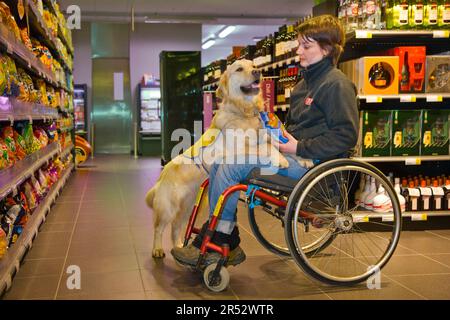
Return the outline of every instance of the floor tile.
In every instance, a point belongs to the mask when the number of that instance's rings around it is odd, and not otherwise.
[[[7,300],[26,299],[30,299],[42,297],[49,297],[54,296],[59,280],[59,276],[41,276],[43,277],[23,278],[15,278],[12,286],[10,290],[5,294],[4,299]]]
[[[15,278],[24,278],[35,277],[48,276],[52,275],[55,276],[59,276],[63,270],[62,268],[64,263],[64,258],[58,258],[54,259],[36,260],[31,260],[25,259],[21,265],[18,273]]]
[[[400,283],[405,286],[419,293],[424,296],[428,299],[441,300],[450,300],[450,273],[447,274],[437,275],[423,275],[419,276],[415,275],[401,276],[392,276],[392,278]]]

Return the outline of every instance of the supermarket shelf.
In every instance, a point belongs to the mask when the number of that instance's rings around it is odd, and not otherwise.
[[[347,44],[356,41],[367,40],[372,39],[377,40],[384,39],[388,39],[392,40],[392,38],[399,39],[406,39],[410,38],[413,39],[422,38],[426,39],[447,38],[447,40],[450,36],[450,30],[355,30],[346,34]]]
[[[360,223],[364,222],[368,222],[373,219],[381,219],[384,221],[393,221],[393,214],[368,211],[357,211],[352,214],[353,220]],[[413,221],[426,221],[428,217],[446,216],[450,216],[450,210],[444,210],[442,211],[409,211],[402,213],[402,218],[409,218]]]
[[[60,145],[58,142],[54,142],[26,157],[22,160],[16,163],[14,166],[0,171],[0,199],[2,199],[8,194],[16,189],[20,184],[31,176],[31,175],[60,151]]]
[[[202,88],[204,92],[207,91],[215,92],[215,91],[211,89],[218,87],[219,81],[219,80],[216,81],[207,85],[204,85]]]
[[[66,183],[75,165],[71,163],[69,167],[64,171],[61,177],[51,188],[48,194],[42,203],[41,202],[30,217],[22,233],[17,240],[11,247],[6,254],[0,261],[0,296],[11,287],[13,277],[19,270],[21,261],[31,246],[33,241],[36,237],[38,232],[39,226],[45,221],[47,213],[50,211],[50,207],[53,203]]]
[[[353,157],[352,159],[368,162],[404,162],[405,165],[419,165],[425,161],[450,161],[450,155],[442,155],[438,156],[397,156],[375,157]]]
[[[279,111],[277,110],[285,111],[290,108],[290,105],[289,104],[286,104],[282,105],[275,105],[273,108],[274,111]]]
[[[62,24],[61,26],[59,19],[58,22],[58,36],[61,40],[65,46],[67,50],[72,56],[73,58],[73,52],[72,48],[62,32]],[[56,17],[58,17],[56,7],[55,9],[54,2],[50,0],[43,0],[43,2],[50,10]]]
[[[414,45],[427,47],[427,55],[433,55],[448,50],[449,44],[449,30],[364,30],[355,30],[346,35],[346,42],[343,54],[340,58],[340,62],[356,59],[360,57],[373,54],[375,52],[379,52],[397,46],[407,46]]]
[[[48,83],[53,86],[57,88],[61,88],[65,90],[70,93],[72,92],[63,84],[57,81],[55,77],[51,71],[21,42],[15,38],[13,34],[2,24],[0,26],[0,46],[5,47],[7,52],[12,56],[17,57],[16,61],[25,69],[32,72],[36,75],[44,79]]]
[[[261,67],[257,68],[258,70],[265,71],[269,71],[269,69],[274,69],[278,67],[282,67],[284,65],[288,65],[292,64],[297,63],[300,61],[298,56],[296,56],[277,62]]]
[[[50,119],[58,119],[59,115],[57,109],[48,107],[38,104],[27,102],[21,101],[15,98],[11,97],[0,97],[0,121],[7,121],[30,120],[37,120],[41,119],[45,120]]]
[[[53,54],[53,57],[57,59],[60,63],[66,70],[66,72],[71,70],[64,59],[63,56],[58,48],[57,43],[54,37],[49,30],[45,24],[42,16],[38,10],[36,6],[32,0],[28,0],[27,2],[30,10],[29,20],[31,24],[35,27],[42,36],[42,38]]]
[[[378,109],[376,110],[385,109],[389,110],[392,109],[397,109],[406,108],[410,109],[441,108],[450,108],[450,93],[422,93],[416,94],[410,93],[412,94],[384,95],[358,95],[360,109],[364,110],[369,109]]]

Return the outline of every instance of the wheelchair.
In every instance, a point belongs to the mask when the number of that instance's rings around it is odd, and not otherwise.
[[[235,192],[245,192],[249,222],[252,232],[261,245],[271,252],[282,257],[291,257],[302,271],[314,279],[328,285],[353,285],[367,280],[381,270],[392,256],[398,243],[401,230],[401,211],[399,201],[391,182],[380,170],[370,164],[352,159],[347,158],[327,161],[312,167],[299,181],[279,175],[263,175],[260,168],[255,168],[244,181],[225,190],[219,198],[203,239],[198,260],[194,270],[203,272],[203,280],[208,289],[217,292],[225,290],[229,286],[230,277],[226,267],[230,251],[228,245],[220,246],[210,242],[227,198]],[[374,211],[363,208],[358,201],[358,188],[362,179],[375,180],[377,189],[383,187],[387,199]],[[201,186],[185,233],[184,246],[188,245],[192,235],[200,232],[195,223],[201,202],[210,181],[206,180]],[[220,253],[219,261],[206,265],[205,257],[208,250]],[[273,239],[274,222],[284,229],[284,239]]]

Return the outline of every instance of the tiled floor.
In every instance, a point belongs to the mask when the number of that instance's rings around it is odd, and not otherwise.
[[[450,299],[450,230],[416,231],[404,231],[395,255],[382,271],[381,290],[369,290],[364,284],[352,287],[329,287],[309,279],[293,261],[279,258],[262,248],[251,233],[244,211],[240,214],[241,244],[247,255],[246,263],[229,269],[231,277],[230,287],[222,293],[212,293],[203,286],[200,276],[177,265],[169,254],[161,261],[154,260],[151,255],[152,237],[152,213],[144,204],[145,193],[156,180],[160,171],[160,159],[144,158],[137,160],[127,156],[100,156],[73,175],[53,208],[13,282],[11,290],[4,295],[4,299],[312,299]],[[81,289],[69,289],[67,284],[71,279],[67,269],[74,265],[81,269]],[[281,229],[274,223],[273,228],[275,235],[282,239]],[[165,235],[165,249],[168,254],[170,247],[169,234]]]

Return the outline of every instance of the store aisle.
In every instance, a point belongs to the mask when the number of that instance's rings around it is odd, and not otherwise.
[[[245,212],[241,210],[240,219],[242,246],[248,255],[244,264],[229,269],[231,277],[230,288],[222,293],[212,293],[203,286],[199,276],[178,266],[169,254],[170,244],[168,232],[165,239],[167,257],[161,261],[155,261],[151,256],[152,234],[152,219],[150,210],[145,206],[144,197],[148,189],[156,180],[161,169],[159,158],[144,158],[136,160],[128,156],[100,156],[87,163],[72,176],[47,218],[13,283],[11,290],[4,295],[3,299],[450,299],[450,230],[404,232],[395,255],[382,273],[381,290],[368,290],[365,284],[348,288],[323,286],[307,278],[292,261],[281,259],[263,249],[250,232]],[[68,290],[67,281],[71,274],[66,273],[68,266],[79,266],[81,273],[81,289]],[[274,226],[274,231],[281,230],[276,236],[282,237],[281,228]]]

